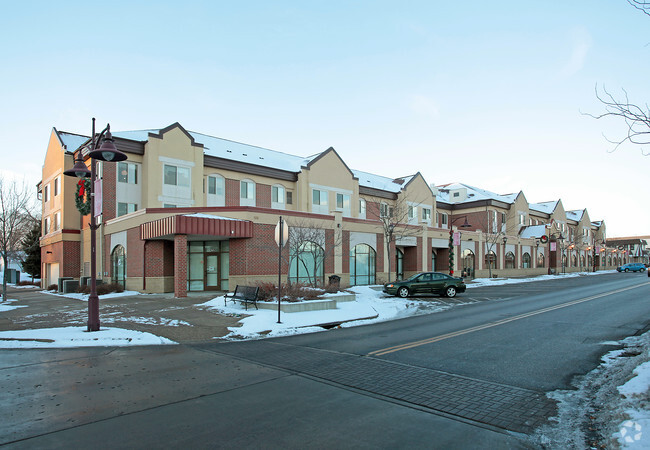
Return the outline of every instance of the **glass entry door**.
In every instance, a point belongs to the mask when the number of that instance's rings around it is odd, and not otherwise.
[[[220,264],[219,257],[219,253],[206,253],[205,256],[205,290],[220,290],[220,283],[219,270]]]

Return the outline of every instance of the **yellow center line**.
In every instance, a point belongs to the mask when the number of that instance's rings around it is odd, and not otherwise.
[[[541,309],[500,320],[458,331],[417,341],[377,350],[368,353],[369,356],[380,356],[399,351],[437,342],[451,338],[494,327],[502,325],[522,319],[564,308],[603,297],[648,285],[650,282],[646,282],[638,285],[603,293]]]

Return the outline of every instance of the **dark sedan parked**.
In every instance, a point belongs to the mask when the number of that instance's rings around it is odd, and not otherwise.
[[[419,273],[405,280],[392,282],[384,284],[383,288],[383,292],[390,295],[395,295],[404,298],[414,294],[427,293],[437,294],[448,297],[453,297],[458,293],[465,292],[466,286],[461,278],[453,277],[446,274],[435,272]]]

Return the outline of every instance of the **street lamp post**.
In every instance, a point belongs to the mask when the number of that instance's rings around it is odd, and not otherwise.
[[[451,220],[449,224],[450,229],[449,232],[449,275],[453,276],[454,270],[453,271],[454,261],[454,252],[453,227],[453,223],[462,218],[466,219],[463,224],[459,226],[462,228],[467,228],[471,227],[467,220],[467,215],[463,216],[460,216]]]
[[[62,172],[67,176],[76,177],[81,179],[90,178],[90,192],[86,195],[90,195],[90,238],[91,262],[90,293],[88,301],[88,316],[87,331],[99,331],[100,327],[99,312],[99,301],[96,286],[96,232],[97,228],[95,206],[96,202],[94,185],[96,176],[95,160],[100,160],[108,162],[117,162],[126,160],[127,156],[115,147],[112,136],[110,132],[110,123],[96,138],[95,133],[95,118],[92,118],[92,125],[91,144],[90,151],[88,155],[90,159],[90,171],[86,168],[80,149],[77,155],[73,168]],[[103,137],[103,142],[98,149],[97,144]]]

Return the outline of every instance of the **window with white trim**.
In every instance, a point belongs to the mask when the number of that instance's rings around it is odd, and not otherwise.
[[[54,183],[54,196],[58,196],[60,192],[60,176],[59,176],[55,178]]]
[[[50,231],[50,219],[51,218],[47,217],[44,219],[43,226],[43,235],[45,235],[49,233]]]
[[[53,228],[54,231],[59,230],[61,226],[61,214],[60,212],[56,212],[54,215]]]
[[[327,214],[329,213],[328,202],[328,192],[323,190],[317,189],[312,189],[312,212],[316,213]]]
[[[137,168],[138,169],[137,165],[133,163],[123,162],[118,162],[118,182],[122,183],[133,184],[138,184]]]
[[[206,195],[206,206],[225,206],[225,180],[223,176],[217,175],[211,175],[207,177],[206,184],[207,184]]]
[[[417,206],[410,205],[409,204],[407,213],[408,215],[408,222],[412,224],[413,224],[417,223],[417,219],[418,215],[417,212]]]
[[[342,212],[345,217],[350,217],[350,195],[346,194],[338,193],[336,195],[336,210]]]
[[[448,228],[448,214],[444,213],[441,213],[440,216],[440,222],[441,228]]]
[[[364,219],[366,219],[366,200],[364,199],[359,199],[359,218]]]
[[[49,183],[47,186],[46,184],[43,190],[43,201],[45,202],[49,202],[50,198],[49,189]]]
[[[240,180],[240,206],[256,206],[255,195],[255,183],[250,180]]]
[[[117,217],[118,217],[137,211],[137,204],[131,203],[118,202],[117,205]]]
[[[284,186],[278,184],[272,186],[271,199],[272,208],[277,209],[285,209],[285,190]]]

